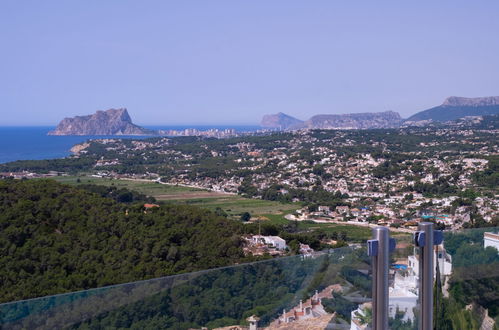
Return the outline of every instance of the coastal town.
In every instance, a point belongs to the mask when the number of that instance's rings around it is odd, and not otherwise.
[[[0,12],[2,19],[0,153],[0,329],[327,330],[499,330],[499,62],[496,55],[499,50],[499,1],[369,2],[337,1],[53,1],[3,1]]]
[[[326,222],[345,222],[362,225],[370,224],[385,225],[395,228],[414,228],[419,219],[433,220],[441,226],[450,229],[475,226],[481,223],[497,223],[499,215],[499,199],[497,193],[497,173],[499,150],[496,127],[472,130],[468,127],[444,127],[440,128],[406,128],[382,131],[303,130],[269,135],[221,139],[190,138],[186,141],[163,137],[143,140],[109,139],[93,140],[73,147],[74,155],[66,160],[85,163],[84,172],[97,177],[139,179],[155,181],[169,185],[194,187],[229,194],[239,194],[245,197],[297,204],[296,211],[286,215],[287,220]],[[8,172],[4,170],[2,176],[30,177],[68,174],[67,167],[54,166],[43,173],[19,167],[12,169],[14,162]]]
[[[159,137],[147,139],[106,139],[90,140],[72,147],[73,156],[40,167],[35,161],[30,167],[24,162],[4,164],[0,176],[13,178],[87,177],[103,180],[139,181],[151,184],[202,189],[221,195],[274,202],[286,206],[287,211],[276,215],[291,226],[275,234],[261,233],[260,226],[269,219],[257,214],[232,217],[243,222],[245,227],[255,225],[253,233],[240,236],[244,256],[252,258],[296,257],[296,265],[333,258],[335,276],[329,275],[313,294],[304,294],[303,299],[291,298],[283,301],[284,309],[262,323],[256,314],[245,319],[249,325],[237,325],[220,328],[224,330],[249,329],[280,329],[325,328],[332,325],[353,330],[366,330],[373,312],[368,290],[369,265],[360,257],[330,255],[327,248],[348,246],[347,251],[362,254],[363,245],[348,238],[349,230],[320,234],[320,229],[294,232],[291,227],[299,224],[358,226],[366,228],[388,226],[392,233],[401,235],[390,267],[389,320],[409,329],[415,323],[418,300],[419,260],[415,247],[407,238],[416,231],[419,221],[433,221],[438,229],[451,231],[470,228],[499,226],[499,197],[497,189],[497,172],[499,165],[498,127],[471,128],[467,126],[446,126],[441,127],[412,127],[384,130],[303,130],[221,138],[193,137]],[[451,241],[451,254],[444,243],[435,248],[434,258],[444,297],[449,297],[450,277],[463,272],[464,250],[457,250]],[[484,242],[475,253],[495,257],[499,244],[497,232],[480,232],[479,238]],[[477,315],[485,327],[494,322],[480,305],[468,305],[468,310]],[[145,202],[143,213],[148,214],[161,205]],[[309,275],[319,279],[320,272]],[[221,206],[217,212],[227,215]]]

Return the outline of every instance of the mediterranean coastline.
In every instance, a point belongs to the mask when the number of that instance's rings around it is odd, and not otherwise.
[[[69,136],[55,136],[47,135],[48,132],[54,129],[54,126],[0,126],[0,163],[4,163],[19,160],[35,160],[61,158],[71,155],[71,148],[75,145],[91,139],[120,138],[127,138],[142,139],[149,138],[152,136],[128,136],[124,135],[114,136],[91,135]],[[237,132],[254,131],[261,128],[259,126],[227,125],[166,125],[164,126],[144,126],[150,129],[157,129],[177,131],[190,130],[195,130],[204,131],[212,129],[224,130],[229,129],[233,129]]]

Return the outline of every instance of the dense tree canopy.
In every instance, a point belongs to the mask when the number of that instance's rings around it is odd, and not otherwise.
[[[48,180],[0,180],[0,302],[8,301],[96,287],[232,264],[243,259],[240,237],[241,224],[216,215],[210,211],[190,206],[168,205],[145,211],[143,203],[123,204],[97,194],[64,185]]]

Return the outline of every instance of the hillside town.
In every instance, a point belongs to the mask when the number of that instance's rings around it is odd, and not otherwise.
[[[421,128],[413,127],[389,130],[346,131],[338,130],[304,130],[260,136],[217,140],[198,137],[186,141],[163,137],[143,140],[107,139],[89,141],[72,148],[75,154],[70,159],[88,163],[86,171],[97,177],[147,179],[171,185],[187,186],[248,197],[297,204],[296,212],[288,215],[288,220],[343,221],[359,224],[379,224],[398,228],[413,227],[418,219],[431,219],[448,228],[456,229],[482,223],[497,223],[499,203],[496,173],[498,165],[499,147],[497,126],[479,129],[457,126],[446,126],[435,128]],[[47,174],[20,170],[2,173],[19,177],[42,176]],[[66,174],[59,167],[53,167],[51,173]]]
[[[499,167],[498,128],[469,129],[465,126],[359,130],[305,130],[221,139],[198,137],[135,139],[107,139],[91,140],[73,147],[74,155],[42,168],[16,167],[16,163],[4,165],[0,175],[19,179],[56,177],[83,174],[90,177],[154,182],[159,185],[194,187],[219,193],[286,204],[289,208],[277,216],[289,226],[324,224],[352,225],[363,227],[389,226],[393,234],[414,234],[420,221],[433,221],[437,228],[452,231],[468,228],[499,226],[499,201],[497,174]],[[368,283],[370,274],[364,259],[336,259],[334,265],[340,266],[330,281],[314,287],[315,293],[283,299],[283,310],[273,312],[271,319],[262,321],[256,314],[245,319],[249,325],[235,325],[220,329],[320,329],[332,326],[354,330],[366,330],[373,314]],[[261,234],[259,228],[265,217],[249,215],[243,226],[250,227],[254,223],[253,233],[240,236],[242,252],[247,258],[296,258],[301,262],[320,260],[329,253],[324,248],[347,246],[350,251],[362,253],[362,244],[347,239],[348,231],[340,231],[317,237],[315,245],[285,231],[274,234]],[[389,269],[389,321],[409,327],[417,322],[419,261],[416,249],[408,242],[400,241]],[[444,242],[434,250],[434,262],[444,298],[452,296],[452,276],[461,276],[466,270],[466,251],[451,243],[451,254]],[[479,234],[483,244],[474,247],[474,253],[481,258],[497,258],[498,236],[495,231]],[[467,310],[475,314],[485,328],[494,322],[486,303],[466,305]],[[143,214],[152,214],[159,204],[143,203]],[[303,228],[301,234],[315,234]],[[320,278],[320,271],[314,277]]]

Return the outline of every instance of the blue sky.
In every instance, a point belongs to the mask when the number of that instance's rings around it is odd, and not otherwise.
[[[27,1],[5,0],[0,2],[0,125],[54,125],[63,117],[93,113],[99,109],[126,107],[137,124],[256,124],[264,114],[281,111],[304,120],[318,113],[371,112],[393,110],[406,117],[418,111],[440,104],[445,97],[453,95],[469,97],[499,95],[499,36],[499,1],[337,1],[327,0],[305,1],[286,0],[114,1],[110,0],[62,1]]]

